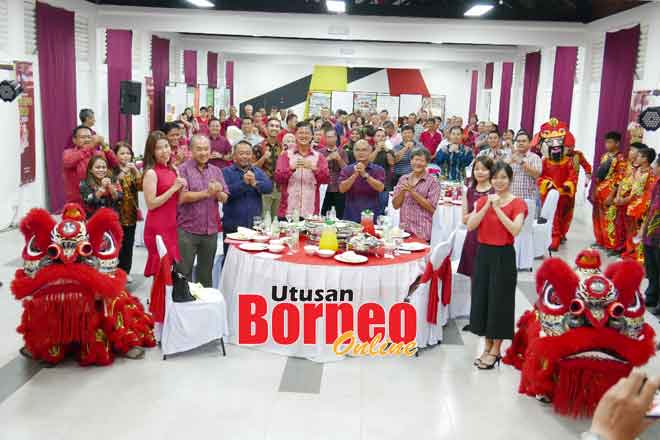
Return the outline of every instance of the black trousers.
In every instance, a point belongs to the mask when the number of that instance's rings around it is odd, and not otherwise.
[[[133,251],[135,237],[136,225],[126,226],[122,225],[123,233],[123,238],[121,248],[119,254],[119,258],[118,267],[126,272],[127,276],[130,273],[132,265]]]
[[[660,247],[644,245],[644,262],[646,274],[646,277],[649,283],[645,293],[646,301],[650,303],[658,303],[660,292],[659,293],[660,285]]]
[[[517,275],[515,251],[513,246],[494,246],[479,244],[477,251],[472,279],[471,298],[470,328],[473,333],[491,339],[513,339],[515,324],[515,294],[517,282]]]
[[[345,194],[338,192],[326,192],[321,211],[322,215],[326,215],[333,205],[335,207],[336,213],[338,219],[344,219],[345,198]]]

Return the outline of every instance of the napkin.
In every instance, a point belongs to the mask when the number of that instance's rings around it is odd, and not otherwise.
[[[251,237],[257,234],[257,232],[251,229],[239,226],[237,229],[237,232],[243,234],[244,236]]]

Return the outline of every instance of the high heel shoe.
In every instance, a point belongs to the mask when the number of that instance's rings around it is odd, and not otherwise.
[[[488,364],[484,362],[479,362],[478,366],[476,367],[480,370],[489,370],[494,369],[494,368],[497,363],[498,367],[499,367],[501,360],[501,355],[496,355],[488,353],[490,354],[486,355],[495,359],[492,363]]]
[[[489,354],[487,351],[484,351],[481,355],[481,356],[475,359],[473,363],[474,366],[477,366],[481,364],[481,358]]]

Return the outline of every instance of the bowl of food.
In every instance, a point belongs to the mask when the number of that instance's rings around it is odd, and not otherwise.
[[[316,254],[322,258],[332,258],[335,254],[336,253],[334,250],[326,249],[319,249]]]
[[[315,255],[318,250],[319,250],[318,246],[312,245],[308,245],[304,246],[304,253],[310,256]]]
[[[258,243],[267,243],[270,239],[271,238],[265,235],[256,235],[252,237],[252,240]]]
[[[285,248],[285,246],[281,244],[273,244],[271,243],[268,248],[269,252],[278,254],[283,252]]]

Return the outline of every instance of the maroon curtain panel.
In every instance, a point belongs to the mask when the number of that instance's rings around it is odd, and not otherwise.
[[[213,88],[217,88],[218,84],[218,75],[217,77],[218,71],[217,72],[218,64],[218,54],[213,52],[207,52],[207,66],[208,86]]]
[[[473,69],[471,77],[471,87],[469,105],[469,109],[468,120],[471,115],[476,114],[477,101],[478,85],[478,71]]]
[[[162,39],[152,35],[152,72],[154,88],[154,109],[156,125],[159,126],[164,122],[165,108],[165,89],[169,81],[169,47],[170,43],[168,39]]]
[[[186,84],[193,87],[197,85],[197,52],[194,50],[184,50],[184,76]]]
[[[59,212],[65,203],[65,194],[63,180],[63,150],[72,146],[72,130],[77,124],[75,44],[74,29],[74,12],[50,6],[46,3],[36,2],[36,13],[37,40],[42,121],[48,191],[48,205],[51,211]]]
[[[230,96],[230,105],[234,105],[234,61],[227,61],[226,66],[226,86],[229,90]]]
[[[500,128],[501,132],[509,128],[510,101],[513,77],[514,62],[504,62],[502,68],[502,76],[499,107],[498,125]]]
[[[530,134],[534,133],[534,125],[538,86],[540,74],[541,60],[541,51],[526,54],[522,106],[522,110],[520,126]]]
[[[114,145],[119,141],[127,139],[131,131],[132,117],[120,114],[120,87],[121,81],[129,81],[132,77],[132,31],[128,30],[117,30],[107,29],[107,36],[108,99],[109,139],[110,145]]]
[[[557,47],[554,70],[553,87],[550,112],[550,117],[556,118],[570,125],[573,93],[578,51],[578,47]]]
[[[634,81],[634,72],[636,67],[640,32],[640,25],[631,28],[606,34],[599,103],[594,154],[594,170],[599,166],[601,157],[605,151],[604,142],[604,135],[610,131],[619,131],[622,135],[626,133]],[[595,188],[594,181],[597,174],[594,172],[592,178],[592,188]]]
[[[487,89],[492,89],[493,85],[494,63],[488,63],[486,64],[485,73],[485,77],[484,88]]]

